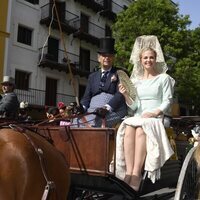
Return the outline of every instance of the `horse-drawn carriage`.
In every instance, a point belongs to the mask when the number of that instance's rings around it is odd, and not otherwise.
[[[181,162],[178,160],[169,160],[163,168],[161,173],[162,175],[161,179],[154,184],[152,184],[149,180],[145,178],[141,187],[140,193],[136,193],[132,188],[123,181],[115,177],[115,165],[111,162],[115,162],[115,145],[116,129],[110,128],[86,128],[54,127],[42,127],[39,132],[54,141],[54,145],[62,152],[64,153],[65,157],[70,164],[71,179],[70,190],[68,197],[69,200],[76,199],[123,199],[149,199],[146,197],[140,197],[146,194],[164,187],[175,187],[176,185],[181,166]],[[171,197],[172,193],[164,194]]]
[[[115,148],[116,128],[76,128],[68,126],[63,126],[45,125],[47,124],[39,125],[17,124],[17,121],[14,126],[13,123],[4,123],[3,130],[8,125],[18,131],[24,133],[25,130],[31,131],[31,134],[36,133],[50,142],[62,153],[69,164],[69,166],[65,165],[67,173],[69,167],[71,179],[70,183],[70,187],[67,199],[72,200],[76,200],[83,199],[88,200],[113,199],[117,200],[128,199],[126,200],[142,199],[146,200],[151,199],[169,199],[174,196],[180,171],[185,155],[185,148],[188,144],[187,140],[181,143],[177,143],[178,160],[174,159],[168,160],[162,168],[161,171],[161,179],[152,184],[150,180],[146,178],[145,173],[144,174],[139,193],[137,193],[128,185],[123,181],[119,179],[115,176]],[[173,190],[169,189],[161,193],[155,192],[162,188],[173,188]],[[193,170],[194,172],[197,168],[195,166]],[[57,166],[57,162],[53,166]],[[65,185],[67,191],[67,185]]]

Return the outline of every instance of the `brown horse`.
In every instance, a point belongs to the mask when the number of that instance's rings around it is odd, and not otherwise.
[[[66,200],[69,187],[69,170],[66,162],[64,158],[59,151],[54,148],[50,143],[43,138],[37,134],[31,131],[24,130],[18,127],[11,128],[2,128],[0,131],[0,199],[3,200],[60,200]]]

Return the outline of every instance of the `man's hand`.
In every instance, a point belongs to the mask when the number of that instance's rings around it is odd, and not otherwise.
[[[78,115],[81,114],[85,113],[85,111],[82,104],[81,104],[78,106],[76,102],[71,102],[70,105],[72,107],[73,113],[74,114]]]
[[[80,106],[76,106],[76,113],[77,115],[82,114],[86,113],[85,112],[84,108],[82,104],[78,105]]]
[[[99,107],[101,108],[97,108],[95,111],[96,115],[100,117],[105,118],[106,115],[109,111],[105,108],[107,107]]]

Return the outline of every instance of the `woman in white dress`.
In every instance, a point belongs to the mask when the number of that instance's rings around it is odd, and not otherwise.
[[[155,180],[160,178],[160,169],[166,161],[173,153],[166,134],[162,119],[163,119],[163,115],[167,113],[173,100],[173,95],[174,79],[167,75],[166,72],[167,68],[162,54],[162,62],[159,61],[161,51],[159,51],[159,59],[156,49],[161,48],[156,36],[143,36],[137,39],[134,48],[137,46],[138,41],[143,44],[143,48],[141,48],[140,52],[137,51],[138,58],[136,58],[136,61],[132,60],[134,67],[131,77],[131,80],[134,84],[136,91],[136,99],[134,100],[130,98],[128,91],[123,84],[119,84],[119,90],[123,95],[125,97],[126,103],[134,112],[134,116],[125,119],[118,129],[117,140],[116,165],[116,175],[127,183],[136,191],[138,191],[142,177],[142,172],[144,168],[148,173],[148,177],[155,183]],[[133,55],[135,50],[132,53],[132,59]]]

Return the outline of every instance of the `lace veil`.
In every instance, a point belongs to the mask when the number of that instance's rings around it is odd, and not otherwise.
[[[131,62],[134,66],[133,67],[132,73],[130,77],[131,81],[135,82],[133,81],[143,76],[143,68],[140,62],[140,56],[139,58],[140,53],[143,48],[149,47],[153,49],[157,52],[156,65],[156,69],[159,74],[164,73],[168,70],[168,68],[166,64],[160,44],[156,36],[152,35],[144,35],[136,38],[132,51],[130,59],[130,64]]]

